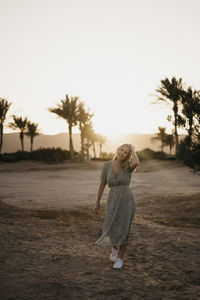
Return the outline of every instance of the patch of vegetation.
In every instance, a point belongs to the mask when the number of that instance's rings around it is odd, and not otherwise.
[[[0,161],[7,162],[13,162],[31,160],[37,161],[54,162],[60,162],[71,159],[70,158],[70,151],[64,150],[60,148],[40,148],[40,149],[30,152],[22,151],[18,151],[14,153],[5,153],[0,155]],[[78,153],[76,151],[74,156],[78,157]]]
[[[149,148],[146,148],[138,152],[137,153],[137,154],[139,158],[139,160],[144,160],[159,159],[164,160],[168,158],[168,157],[165,152],[159,151],[154,151]]]
[[[179,153],[177,154],[177,158],[182,161],[183,161],[184,164],[190,167],[195,171],[200,171],[200,144],[197,144],[193,143],[192,147],[189,145],[186,138],[185,140],[181,141],[180,145],[179,146]]]

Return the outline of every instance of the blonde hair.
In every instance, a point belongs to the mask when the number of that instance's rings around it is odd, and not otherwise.
[[[131,145],[127,143],[120,145],[117,149],[117,153],[119,149],[125,146],[129,148],[129,152],[126,158],[123,162],[121,167],[122,171],[125,171],[129,166],[131,159],[132,150],[131,149]],[[113,159],[114,160],[116,160],[117,156],[117,154],[116,154]]]

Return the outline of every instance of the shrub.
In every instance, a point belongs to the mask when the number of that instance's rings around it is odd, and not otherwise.
[[[61,148],[41,148],[38,150],[36,150],[32,152],[30,157],[31,157],[32,160],[40,161],[44,161],[51,162],[49,161],[56,162],[60,162],[64,160],[70,159],[70,152],[66,150],[62,150]]]
[[[4,162],[8,162],[8,163],[12,162],[16,162],[17,160],[14,154],[10,153],[3,153],[5,154],[1,154],[0,157],[0,161]]]
[[[9,162],[14,162],[24,160],[33,160],[37,161],[54,162],[59,162],[70,159],[70,151],[64,150],[60,148],[41,148],[32,152],[20,151],[13,153],[5,153],[1,155],[0,156],[0,161]],[[78,157],[78,153],[76,152],[75,151],[75,155],[76,159]]]
[[[166,155],[166,153],[161,151],[157,151],[157,152],[150,149],[150,148],[146,148],[138,152],[137,153],[139,160],[146,160],[155,159],[159,159],[163,160],[167,158]]]
[[[154,155],[153,153],[155,152],[153,151],[149,148],[145,148],[147,149],[144,149],[138,152],[137,153],[139,160],[146,160],[153,159]]]
[[[18,151],[14,153],[14,155],[17,161],[24,160],[30,160],[30,152],[24,151]]]
[[[153,158],[156,159],[165,160],[166,158],[166,153],[161,151],[156,151],[158,152],[154,152]]]
[[[187,140],[183,140],[182,142],[181,140],[179,147],[179,151],[177,157],[180,160],[186,165],[197,171],[200,171],[200,144],[193,144],[191,148],[188,145]]]
[[[5,153],[0,156],[0,160],[6,162],[16,162],[22,160],[29,160],[30,158],[30,153],[28,152],[18,151],[14,153]]]

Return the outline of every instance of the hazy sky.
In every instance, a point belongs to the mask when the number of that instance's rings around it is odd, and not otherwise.
[[[168,111],[164,106],[160,107],[149,105],[154,99],[155,90],[159,85],[161,79],[174,76],[178,78],[182,77],[185,83],[200,90],[200,17],[200,0],[0,0],[0,97],[7,99],[12,105],[9,111],[9,116],[13,114],[27,116],[30,120],[38,123],[42,133],[52,134],[66,131],[66,123],[49,112],[46,108],[55,106],[67,93],[71,96],[78,96],[95,115],[94,120],[94,129],[106,135],[127,132],[149,133],[157,131],[157,126],[168,126],[166,119]]]

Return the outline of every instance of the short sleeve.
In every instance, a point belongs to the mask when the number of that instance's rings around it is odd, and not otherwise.
[[[107,165],[105,162],[104,165],[102,169],[100,179],[101,183],[105,184],[106,186],[107,182]]]
[[[136,171],[134,170],[130,167],[130,162],[127,169],[128,171],[128,172],[132,173],[132,172]]]

